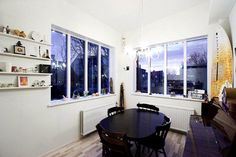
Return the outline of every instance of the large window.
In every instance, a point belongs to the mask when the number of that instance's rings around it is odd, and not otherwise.
[[[148,58],[143,51],[139,51],[137,54],[137,58],[136,65],[137,63],[136,71],[137,81],[136,86],[137,84],[136,88],[137,92],[147,93],[148,91]]]
[[[103,93],[104,94],[109,92],[109,86],[110,88],[109,83],[109,49],[104,47],[101,47],[101,93]]]
[[[187,43],[187,86],[187,91],[192,91],[195,89],[202,89],[207,90],[207,39],[205,38],[202,39],[189,41]]]
[[[199,37],[180,41],[176,42],[171,42],[150,47],[144,50],[137,50],[136,71],[136,91],[144,93],[154,94],[181,95],[188,95],[188,91],[193,91],[196,89],[204,89],[207,93],[207,37]]]
[[[72,98],[76,98],[79,96],[84,96],[84,93],[90,92],[87,94],[91,95],[95,93],[105,94],[109,94],[110,67],[109,60],[111,49],[107,46],[102,45],[91,41],[87,38],[81,37],[69,31],[56,31],[52,30],[51,35],[52,44],[51,53],[52,76],[51,79],[52,86],[51,95],[51,100],[58,100],[64,97]],[[69,32],[71,33],[61,33],[63,32]]]
[[[52,86],[51,91],[51,99],[53,100],[57,99],[61,99],[64,97],[62,96],[67,96],[67,91],[66,93],[67,88],[66,84],[67,80],[67,36],[62,33],[56,31],[52,31],[51,36],[52,43],[51,54],[52,62],[51,60],[52,69],[52,73],[51,82]]]
[[[94,44],[89,42],[88,45],[88,88],[89,94],[97,93],[98,91],[98,45]]]
[[[71,97],[74,95],[83,95],[84,90],[85,90],[84,82],[85,74],[84,76],[85,58],[85,41],[74,37],[71,37]]]
[[[151,48],[151,93],[160,94],[164,94],[164,47],[162,46],[158,46],[154,48]]]
[[[183,42],[179,42],[175,43],[171,43],[167,45],[167,94],[169,94],[173,93],[182,95],[183,93],[183,87],[184,65],[184,58]]]

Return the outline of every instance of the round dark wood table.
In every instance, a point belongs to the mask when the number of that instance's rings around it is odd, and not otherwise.
[[[123,112],[109,117],[104,118],[106,119],[101,120],[100,125],[105,129],[111,132],[119,132],[126,133],[126,134],[129,139],[130,140],[134,141],[138,141],[155,133],[157,125],[158,126],[162,126],[165,121],[164,116],[165,116],[163,113],[159,112],[160,113],[154,112],[146,111],[138,109],[128,109]]]

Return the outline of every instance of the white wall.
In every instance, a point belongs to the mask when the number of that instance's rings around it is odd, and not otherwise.
[[[209,4],[207,3],[202,4],[184,11],[162,19],[160,20],[144,26],[143,29],[142,41],[147,45],[155,44],[160,43],[188,38],[200,36],[205,35],[209,35],[208,37],[209,43],[208,54],[209,61],[208,59],[209,70],[211,67],[211,59],[210,61],[211,55],[212,33],[209,33],[209,29],[212,28],[208,26],[209,10]],[[124,81],[126,101],[128,107],[133,107],[139,102],[148,102],[154,104],[167,104],[178,107],[178,106],[194,108],[197,114],[200,114],[201,111],[200,102],[183,101],[174,99],[169,99],[158,97],[159,98],[152,97],[148,97],[133,95],[135,84],[133,83],[135,79],[135,70],[134,57],[129,57],[123,54],[125,59],[122,60],[122,67],[127,66],[131,66],[130,71],[124,71],[123,69],[123,74],[121,76]],[[127,47],[132,48],[130,49],[140,46],[139,43],[140,37],[139,39],[140,30],[134,30],[136,31],[125,33],[124,35],[127,41]],[[210,69],[208,72],[208,76],[210,76]],[[208,84],[211,82],[209,77]],[[131,49],[128,53],[132,53]]]
[[[186,101],[175,99],[170,99],[133,95],[133,90],[135,77],[134,70],[134,62],[132,57],[128,56],[121,52],[121,35],[110,27],[104,24],[90,16],[78,10],[73,6],[62,0],[52,0],[48,1],[44,0],[39,1],[33,0],[15,1],[17,0],[0,0],[0,25],[8,25],[12,28],[16,28],[24,30],[27,34],[34,30],[45,35],[46,39],[50,42],[50,33],[51,23],[78,33],[109,45],[115,47],[114,76],[115,90],[117,94],[116,96],[75,103],[54,107],[47,107],[49,101],[50,91],[46,89],[42,90],[9,91],[5,92],[0,92],[0,157],[26,157],[39,156],[51,150],[76,140],[79,138],[79,111],[92,105],[98,105],[116,102],[118,95],[120,82],[124,82],[125,97],[128,108],[135,107],[138,102],[148,102],[153,104],[170,105],[174,107],[184,107],[193,108],[197,114],[200,114],[200,102],[194,101]],[[206,3],[162,19],[151,24],[144,26],[143,35],[143,40],[147,45],[177,40],[197,36],[208,35],[209,44],[208,49],[208,65],[211,70],[211,53],[213,50],[214,40],[213,40],[215,24],[208,25],[209,13],[209,6],[207,2]],[[139,46],[139,29],[123,34],[127,40],[127,46],[131,48]],[[231,27],[235,27],[236,8],[231,13]],[[234,46],[236,43],[236,34],[233,28],[233,32]],[[123,66],[130,66],[130,71],[124,71]],[[208,77],[212,73],[209,69]]]
[[[50,98],[50,89],[43,89],[41,90],[32,90],[0,91],[0,147],[0,157],[31,157],[43,155],[49,151],[76,140],[79,139],[80,130],[79,123],[79,112],[87,107],[111,103],[115,104],[118,95],[99,99],[74,103],[61,106],[52,107],[48,107]],[[112,64],[114,81],[116,93],[119,91],[119,85],[118,74],[119,70],[118,61],[120,57],[119,53],[121,52],[120,43],[121,35],[109,26],[78,10],[73,6],[62,0],[39,0],[26,0],[22,1],[10,0],[0,0],[0,25],[8,25],[12,28],[17,28],[24,31],[28,34],[32,31],[40,32],[50,42],[50,38],[51,24],[54,24],[114,47],[115,49],[114,55],[115,59]],[[24,60],[20,59],[24,62],[30,62],[30,60]]]

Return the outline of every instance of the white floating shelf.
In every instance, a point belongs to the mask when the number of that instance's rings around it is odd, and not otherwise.
[[[7,88],[3,87],[5,88],[0,88],[0,91],[7,90],[18,90],[31,89],[44,89],[52,87],[53,86],[44,86],[42,87],[5,87]]]
[[[30,75],[43,76],[49,76],[53,74],[49,73],[30,73],[16,72],[0,72],[0,75]]]
[[[15,35],[9,34],[4,33],[0,32],[0,36],[5,36],[6,37],[13,38],[26,41],[38,44],[44,45],[51,46],[51,44],[46,42],[42,42],[36,41],[32,39],[20,37]]]
[[[9,53],[3,52],[5,53],[0,53],[0,55],[4,56],[17,57],[22,58],[33,59],[38,60],[51,61],[51,59],[39,57],[28,56],[26,55],[21,55],[8,52]]]

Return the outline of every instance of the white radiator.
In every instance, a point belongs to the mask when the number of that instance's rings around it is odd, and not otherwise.
[[[96,130],[96,126],[100,121],[106,117],[107,117],[107,112],[108,108],[114,107],[116,105],[112,104],[108,104],[108,105],[97,106],[97,107],[84,110],[83,109],[80,113],[80,121],[81,135],[86,135]]]
[[[187,132],[189,129],[190,114],[191,115],[195,114],[194,113],[194,109],[192,108],[188,108],[175,106],[163,105],[157,105],[158,108],[159,106],[160,112],[161,112],[165,114],[166,116],[170,117],[172,122],[171,124],[171,128],[177,130],[184,131],[182,132]]]

